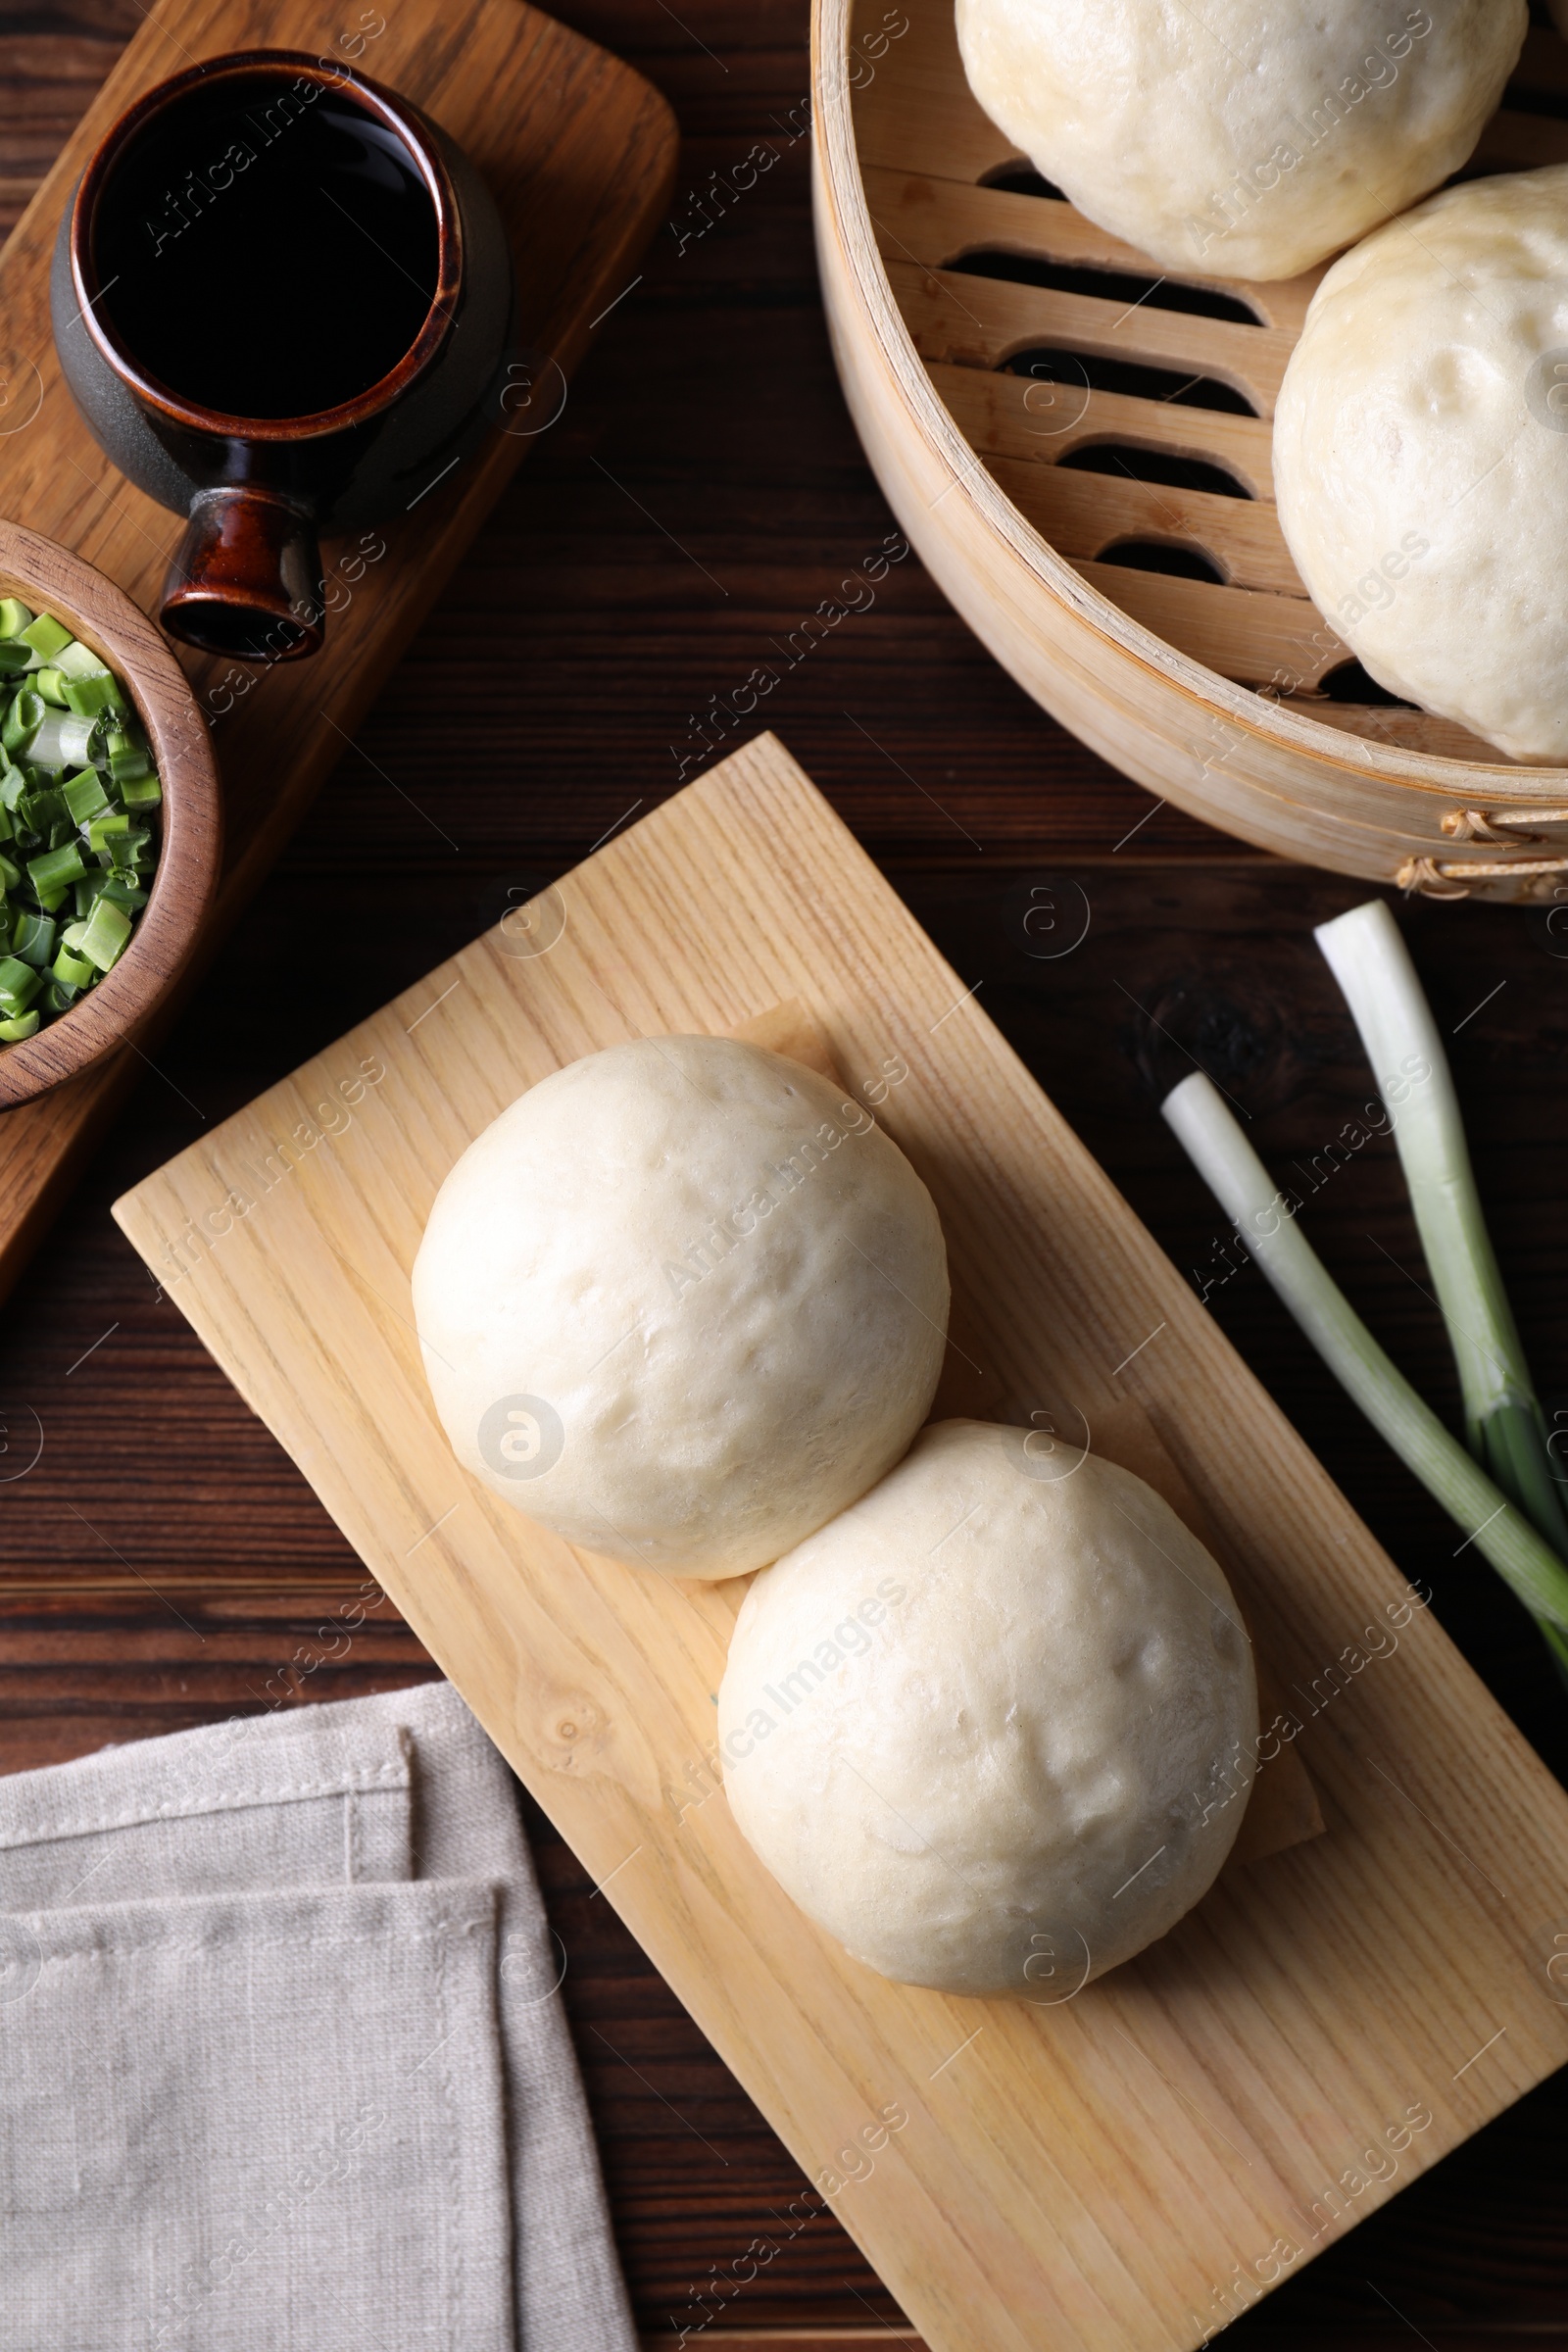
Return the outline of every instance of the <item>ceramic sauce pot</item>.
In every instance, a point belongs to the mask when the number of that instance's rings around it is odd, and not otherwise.
[[[505,232],[490,195],[463,153],[413,105],[346,67],[294,52],[255,50],[207,60],[147,92],[115,123],[85,170],[60,228],[51,282],[54,333],[70,389],[103,449],[140,489],[189,519],[164,587],[160,618],[169,633],[204,651],[262,662],[312,655],[322,642],[318,534],[385,521],[436,491],[501,418],[514,339],[514,277]]]

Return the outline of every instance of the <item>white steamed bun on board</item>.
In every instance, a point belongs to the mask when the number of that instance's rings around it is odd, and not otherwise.
[[[1166,270],[1260,280],[1294,277],[1435,189],[1467,160],[1516,63],[1528,23],[1527,0],[956,0],[959,47],[972,91],[996,123],[1087,217],[1155,259]]]
[[[529,1516],[584,1548],[687,1578],[728,1578],[771,1560],[863,1493],[900,1457],[927,1414],[940,1370],[950,1298],[945,1248],[934,1202],[909,1162],[864,1107],[806,1067],[751,1045],[708,1036],[647,1038],[582,1058],[532,1087],[468,1147],[440,1188],[413,1273],[416,1320],[436,1407],[459,1460]]]
[[[754,1581],[739,1615],[718,1698],[718,1733],[728,1799],[742,1833],[793,1899],[859,1960],[891,1979],[958,1993],[1058,2000],[1161,1936],[1207,1889],[1232,1847],[1256,1763],[1257,1702],[1250,1646],[1223,1572],[1163,1500],[1138,1478],[1095,1455],[1032,1454],[1039,1433],[958,1420],[933,1424],[883,1482]]]
[[[1568,166],[1481,179],[1446,190],[1347,254],[1323,279],[1287,370],[1273,426],[1274,474],[1279,519],[1303,581],[1325,617],[1377,681],[1397,695],[1461,723],[1519,760],[1568,761],[1568,602],[1562,590],[1563,548],[1568,542]]]

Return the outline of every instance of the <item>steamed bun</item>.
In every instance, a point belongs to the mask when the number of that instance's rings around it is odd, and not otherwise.
[[[1234,1842],[1257,1757],[1257,1705],[1251,1650],[1223,1572],[1163,1500],[1136,1477],[1094,1455],[1034,1454],[1036,1433],[965,1421],[934,1424],[883,1482],[756,1579],[739,1615],[718,1698],[718,1734],[728,1798],[741,1831],[792,1898],[856,1957],[889,1978],[953,1992],[1058,2000],[1160,1936],[1206,1891]]]
[[[1443,181],[1467,160],[1516,63],[1528,24],[1528,0],[1313,0],[1261,8],[1251,0],[956,0],[959,44],[969,82],[985,111],[1084,214],[1169,269],[1262,280],[1293,277],[1385,221]]]
[[[1568,521],[1568,166],[1481,179],[1446,191],[1359,245],[1330,270],[1312,303],[1278,402],[1273,443],[1278,516],[1305,586],[1332,626],[1385,688],[1468,727],[1519,760],[1568,760],[1568,613],[1559,579]]]
[[[580,1546],[684,1577],[734,1576],[774,1558],[869,1488],[906,1449],[929,1409],[943,1357],[950,1292],[940,1223],[925,1184],[868,1111],[810,1070],[749,1044],[692,1035],[643,1039],[583,1058],[535,1085],[467,1148],[438,1193],[413,1273],[416,1320],[436,1407],[459,1460],[528,1515]]]

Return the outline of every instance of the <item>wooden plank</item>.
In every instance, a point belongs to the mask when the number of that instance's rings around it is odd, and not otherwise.
[[[1538,1943],[1562,1904],[1568,1801],[1427,1614],[946,964],[779,746],[761,738],[597,854],[546,900],[548,953],[519,957],[492,932],[123,1199],[120,1220],[512,1760],[935,2348],[1190,2346],[1568,2059],[1568,2012],[1554,2005]],[[911,1073],[877,1110],[930,1182],[945,1222],[958,1305],[1013,1418],[1051,1397],[1085,1413],[1098,1448],[1160,1482],[1169,1463],[1200,1499],[1260,1643],[1300,1695],[1300,1735],[1330,1834],[1255,1867],[1235,1870],[1159,1947],[1058,2008],[958,2001],[887,1984],[855,1966],[795,1911],[739,1839],[706,1763],[715,1682],[741,1587],[682,1588],[570,1551],[458,1471],[432,1413],[410,1323],[408,1273],[434,1190],[465,1144],[521,1089],[579,1054],[638,1033],[733,1027],[792,995],[806,1003],[858,1081],[897,1052]],[[1371,1625],[1399,1625],[1397,1654],[1328,1673]],[[318,1121],[317,1103],[360,1085],[352,1122]],[[877,2143],[867,2164],[844,2155],[864,2129]]]
[[[370,75],[417,101],[465,148],[491,185],[513,237],[522,337],[553,399],[585,348],[592,320],[635,272],[636,258],[666,201],[676,141],[668,106],[638,74],[520,0],[405,0],[357,58]],[[323,551],[339,598],[320,658],[261,670],[179,651],[214,731],[225,797],[226,867],[207,940],[216,945],[279,852],[488,510],[536,436],[505,429],[402,518],[365,540],[382,553],[356,561],[359,538]],[[92,147],[130,100],[191,60],[257,45],[337,54],[343,17],[322,0],[161,0],[124,52],[0,255],[0,304],[15,380],[38,379],[39,404],[32,421],[0,436],[0,513],[74,547],[147,608],[154,605],[180,523],[122,479],[92,440],[61,379],[48,321],[48,266],[62,208]],[[93,1138],[144,1065],[123,1054],[0,1122],[0,1294],[15,1278]]]

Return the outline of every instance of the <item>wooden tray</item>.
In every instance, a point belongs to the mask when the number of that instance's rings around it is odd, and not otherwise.
[[[1568,1931],[1568,1803],[979,1008],[803,774],[766,736],[708,773],[511,919],[125,1197],[116,1211],[128,1235],[412,1623],[938,2352],[1191,2347],[1568,2058],[1568,2015],[1545,1969]],[[1192,1490],[1298,1720],[1328,1834],[1224,1876],[1201,1907],[1144,1958],[1055,2006],[966,2001],[890,1985],[851,1962],[790,1904],[735,1833],[712,1769],[713,1694],[743,1586],[679,1586],[572,1552],[458,1469],[432,1412],[412,1329],[409,1271],[435,1189],[460,1152],[519,1091],[578,1054],[644,1032],[731,1031],[790,997],[808,1006],[852,1081],[931,1184],[946,1226],[957,1309],[943,1408],[1051,1417],[1159,1486]]]
[[[1441,896],[1551,897],[1568,875],[1568,769],[1522,767],[1453,723],[1411,710],[1334,701],[1320,689],[1353,659],[1302,588],[1272,501],[1271,419],[1281,377],[1323,270],[1282,284],[1242,283],[1195,270],[1179,279],[1051,194],[968,91],[949,0],[817,0],[813,73],[819,116],[815,196],[824,289],[845,392],[880,480],[909,537],[968,622],[1028,692],[1129,774],[1211,823],[1291,857]],[[1504,105],[1468,167],[1479,172],[1567,160],[1568,50],[1556,32],[1534,30],[1512,91],[1540,113]],[[1242,492],[1137,478],[1151,461],[1199,461]],[[1091,385],[1106,362],[1161,374],[1139,391]],[[1152,569],[1175,550],[1209,566],[1206,580]],[[1069,354],[1053,380],[1030,376],[1031,353]],[[1196,296],[1233,314],[1204,317],[1179,307]],[[1250,413],[1213,407],[1215,387]]]
[[[515,405],[486,447],[385,528],[324,546],[330,610],[325,650],[318,659],[262,670],[175,649],[212,722],[224,795],[226,866],[205,941],[209,954],[273,861],[510,475],[558,406],[598,316],[635,274],[638,255],[666,205],[678,139],[666,102],[633,70],[519,0],[400,0],[395,9],[345,11],[322,0],[159,0],[130,43],[0,254],[0,514],[76,549],[146,609],[153,608],[180,523],[122,478],[91,438],[61,378],[50,330],[47,272],[61,212],[93,145],[136,94],[196,59],[246,46],[283,46],[342,57],[422,105],[464,147],[485,176],[513,234],[521,338],[531,358],[533,409]],[[0,1297],[16,1278],[94,1137],[145,1065],[123,1053],[34,1103],[0,1113]]]

